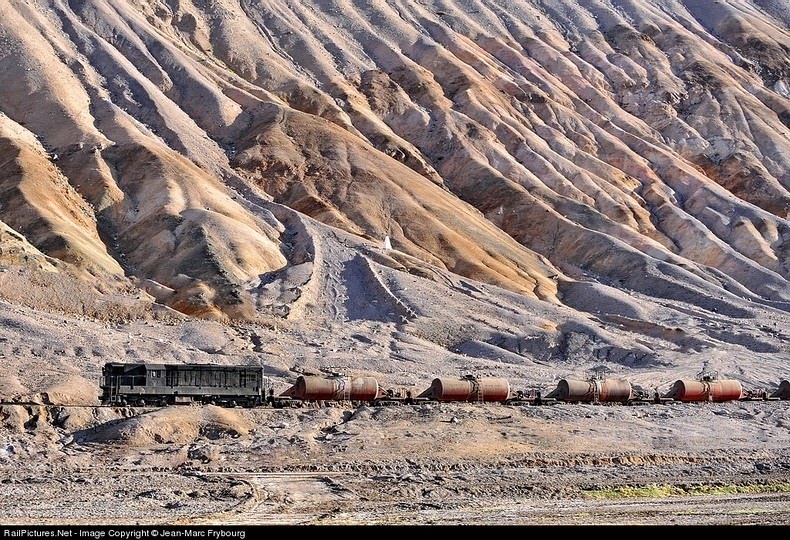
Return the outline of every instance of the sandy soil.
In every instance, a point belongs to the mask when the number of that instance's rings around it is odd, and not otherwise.
[[[293,409],[229,409],[189,406],[160,409],[67,408],[3,405],[0,412],[7,428],[12,418],[27,419],[24,431],[2,434],[0,497],[3,524],[116,525],[460,525],[464,524],[527,525],[634,524],[659,525],[790,524],[790,402],[753,401],[722,404],[520,406],[444,404],[380,407]],[[594,495],[602,490],[622,490],[621,497]],[[654,491],[627,495],[627,488],[649,488]]]

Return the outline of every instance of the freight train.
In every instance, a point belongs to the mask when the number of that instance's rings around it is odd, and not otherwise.
[[[554,390],[544,396],[536,389],[514,391],[507,379],[468,375],[457,378],[434,378],[428,388],[418,393],[409,388],[383,389],[375,377],[367,376],[353,377],[333,370],[324,375],[300,375],[293,385],[276,396],[273,383],[260,366],[227,366],[200,364],[146,364],[108,363],[104,366],[100,383],[101,394],[99,398],[103,405],[159,406],[192,403],[250,407],[266,406],[278,408],[350,403],[376,406],[417,404],[435,402],[496,403],[506,405],[546,405],[564,403],[623,404],[629,405],[680,402],[722,402],[744,400],[790,400],[790,381],[784,379],[775,391],[745,390],[738,380],[719,379],[716,373],[704,370],[693,380],[681,379],[676,381],[665,394],[659,393],[657,388],[650,392],[637,387],[623,379],[607,379],[596,373],[586,380],[562,379]]]

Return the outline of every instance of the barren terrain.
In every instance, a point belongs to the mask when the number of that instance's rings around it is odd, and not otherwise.
[[[786,403],[750,402],[739,404],[680,404],[638,407],[582,405],[527,407],[448,405],[306,410],[231,410],[191,407],[151,411],[44,410],[38,422],[55,413],[60,419],[56,438],[51,426],[38,426],[35,437],[15,438],[7,443],[4,461],[9,467],[0,485],[5,524],[143,525],[572,525],[633,524],[656,525],[790,525],[790,454],[788,450],[790,411]],[[603,490],[624,494],[594,497]]]
[[[788,400],[629,407],[593,405],[530,407],[434,404],[381,409],[367,405],[291,410],[184,407],[156,410],[100,408],[98,381],[106,361],[262,365],[281,392],[299,375],[331,369],[376,377],[384,388],[427,389],[433,378],[472,375],[506,378],[515,390],[551,391],[564,378],[585,379],[595,373],[661,392],[704,371],[741,382],[747,395],[773,390],[790,377],[790,13],[786,2],[770,0],[325,0],[2,0],[0,24],[0,523],[535,524],[790,524]],[[612,495],[617,488],[651,488],[621,500]]]
[[[199,405],[144,409],[98,407],[98,374],[102,361],[124,355],[142,359],[180,353],[182,361],[252,363],[265,356],[253,350],[240,328],[187,321],[100,324],[6,307],[0,349],[9,367],[2,391],[15,402],[0,405],[0,498],[3,524],[120,525],[396,525],[511,524],[572,525],[583,524],[790,524],[790,401],[628,405],[569,404],[530,406],[431,403],[407,406],[372,407],[364,404],[292,409],[232,409]],[[517,373],[547,394],[553,383],[537,369],[519,369],[500,361],[487,365],[490,374]],[[427,388],[431,377],[384,370],[373,373],[387,384]],[[282,330],[267,351],[293,361],[306,353],[293,347],[289,333]],[[672,380],[660,369],[627,372],[666,391]],[[428,356],[419,367],[442,376],[453,376],[444,359]],[[294,381],[297,371],[279,378],[272,369],[279,393]],[[327,336],[322,346],[339,351],[343,341]],[[21,342],[37,352],[17,361]],[[734,368],[754,373],[753,365],[733,359]],[[672,373],[683,372],[681,358]],[[56,329],[39,335],[36,328]]]

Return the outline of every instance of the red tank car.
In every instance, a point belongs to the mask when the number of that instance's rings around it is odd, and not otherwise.
[[[736,380],[722,380],[715,379],[711,380],[677,380],[664,397],[683,402],[698,402],[703,401],[718,402],[735,401],[741,399],[743,395],[743,389],[740,382]]]
[[[737,401],[744,397],[744,390],[740,382],[736,380],[719,379],[717,372],[709,371],[706,363],[701,372],[697,374],[697,380],[677,380],[663,397],[682,402],[716,402]]]
[[[631,383],[626,380],[592,378],[588,380],[576,380],[564,379],[559,382],[557,388],[545,397],[553,398],[559,401],[572,402],[616,402],[625,403],[635,397]]]
[[[310,401],[371,401],[379,397],[379,385],[377,379],[373,377],[358,377],[354,378],[345,376],[333,377],[309,376],[299,376],[293,386],[281,394],[281,397]]]
[[[511,390],[509,380],[497,378],[477,378],[473,376],[466,376],[459,379],[435,378],[430,387],[420,394],[417,398],[424,398],[444,402],[504,402],[511,397]]]

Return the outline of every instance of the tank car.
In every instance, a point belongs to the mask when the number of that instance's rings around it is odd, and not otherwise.
[[[103,405],[134,405],[138,406],[198,403],[237,406],[254,407],[262,404],[271,388],[271,383],[260,366],[231,366],[196,364],[111,363],[103,367],[100,384],[101,394],[99,398]]]
[[[740,381],[734,380],[722,380],[708,377],[698,380],[677,380],[663,397],[673,399],[682,402],[723,402],[740,400],[744,394]]]
[[[697,374],[696,380],[676,380],[664,397],[682,402],[718,402],[735,401],[743,399],[747,396],[739,380],[719,379],[717,372],[709,370],[706,362],[701,372]]]
[[[300,407],[306,403],[337,402],[347,401],[354,402],[372,402],[382,395],[376,377],[351,377],[343,375],[330,376],[300,375],[297,379],[295,384],[285,391],[272,399],[273,405],[277,407]]]
[[[459,379],[445,378],[435,378],[430,387],[417,396],[418,399],[426,399],[444,402],[496,402],[505,403],[512,397],[509,380],[497,378],[479,378],[469,375]]]
[[[595,377],[586,380],[561,379],[556,389],[545,397],[565,402],[618,403],[627,403],[637,397],[630,382],[626,380],[616,379],[606,379]]]

